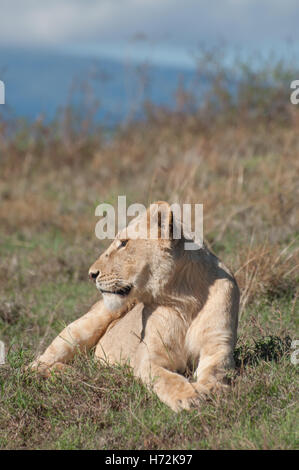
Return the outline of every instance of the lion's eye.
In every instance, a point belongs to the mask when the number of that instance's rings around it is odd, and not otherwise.
[[[128,241],[129,240],[121,240],[119,247],[120,248],[125,247]]]

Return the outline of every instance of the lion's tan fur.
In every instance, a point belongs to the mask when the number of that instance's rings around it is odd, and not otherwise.
[[[33,366],[46,374],[52,367],[59,368],[72,358],[77,348],[84,349],[96,346],[95,355],[101,361],[111,363],[127,361],[133,367],[135,375],[155,390],[160,399],[176,411],[189,407],[211,391],[224,386],[225,370],[234,366],[233,352],[236,341],[239,301],[239,292],[235,279],[226,267],[203,244],[194,251],[184,250],[185,236],[181,240],[165,239],[130,239],[124,248],[119,243],[127,236],[125,228],[117,236],[110,246],[90,268],[90,272],[96,279],[97,288],[108,291],[119,290],[128,285],[133,287],[127,296],[103,293],[104,299],[95,304],[88,313],[65,328]],[[189,366],[195,369],[195,380],[189,381],[182,375]],[[165,208],[165,203],[159,203],[158,207]],[[176,223],[172,217],[171,223]]]

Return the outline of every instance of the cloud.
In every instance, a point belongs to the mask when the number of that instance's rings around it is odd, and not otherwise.
[[[43,0],[1,0],[0,32],[0,45],[59,46],[66,44],[90,42],[119,42],[134,37],[141,40],[143,35],[153,41],[169,41],[186,46],[193,45],[200,41],[211,41],[221,39],[237,44],[265,42],[283,40],[287,38],[299,39],[299,12],[297,0],[224,0],[220,2],[216,0]]]

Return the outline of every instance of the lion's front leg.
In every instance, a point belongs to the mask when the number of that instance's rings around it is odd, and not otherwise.
[[[137,377],[141,378],[144,383],[157,394],[161,401],[177,412],[183,409],[190,409],[192,406],[197,404],[199,397],[195,388],[186,378],[179,374],[171,371],[153,362],[148,361],[147,363],[143,363],[142,368],[134,368],[134,372]]]
[[[193,385],[182,375],[177,372],[184,372],[186,368],[186,361],[187,357],[184,350],[185,325],[183,319],[179,317],[177,313],[170,308],[161,306],[152,311],[148,308],[144,308],[143,315],[144,333],[136,352],[133,364],[135,376],[139,377],[145,384],[157,394],[160,400],[177,412],[183,409],[188,409],[192,406],[197,403],[198,395]]]
[[[105,332],[111,322],[122,315],[121,311],[114,312],[107,310],[102,300],[94,305],[88,313],[73,322],[64,329],[53,341],[43,354],[38,357],[29,367],[37,370],[44,375],[49,375],[49,371],[53,369],[62,369],[66,363],[73,358],[77,350],[87,350],[93,347]]]
[[[210,290],[210,295],[204,307],[189,328],[186,339],[186,344],[192,360],[196,362],[199,360],[198,366],[196,372],[196,381],[194,385],[199,394],[204,396],[210,394],[210,392],[227,388],[227,383],[226,378],[227,370],[234,367],[234,363],[233,354],[237,336],[238,313],[239,301],[239,293],[236,284],[226,279],[221,279],[216,282]]]

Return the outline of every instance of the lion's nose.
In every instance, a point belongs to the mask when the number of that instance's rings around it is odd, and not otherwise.
[[[98,275],[99,275],[99,271],[91,271],[90,269],[89,273],[89,277],[90,279],[95,281]]]

